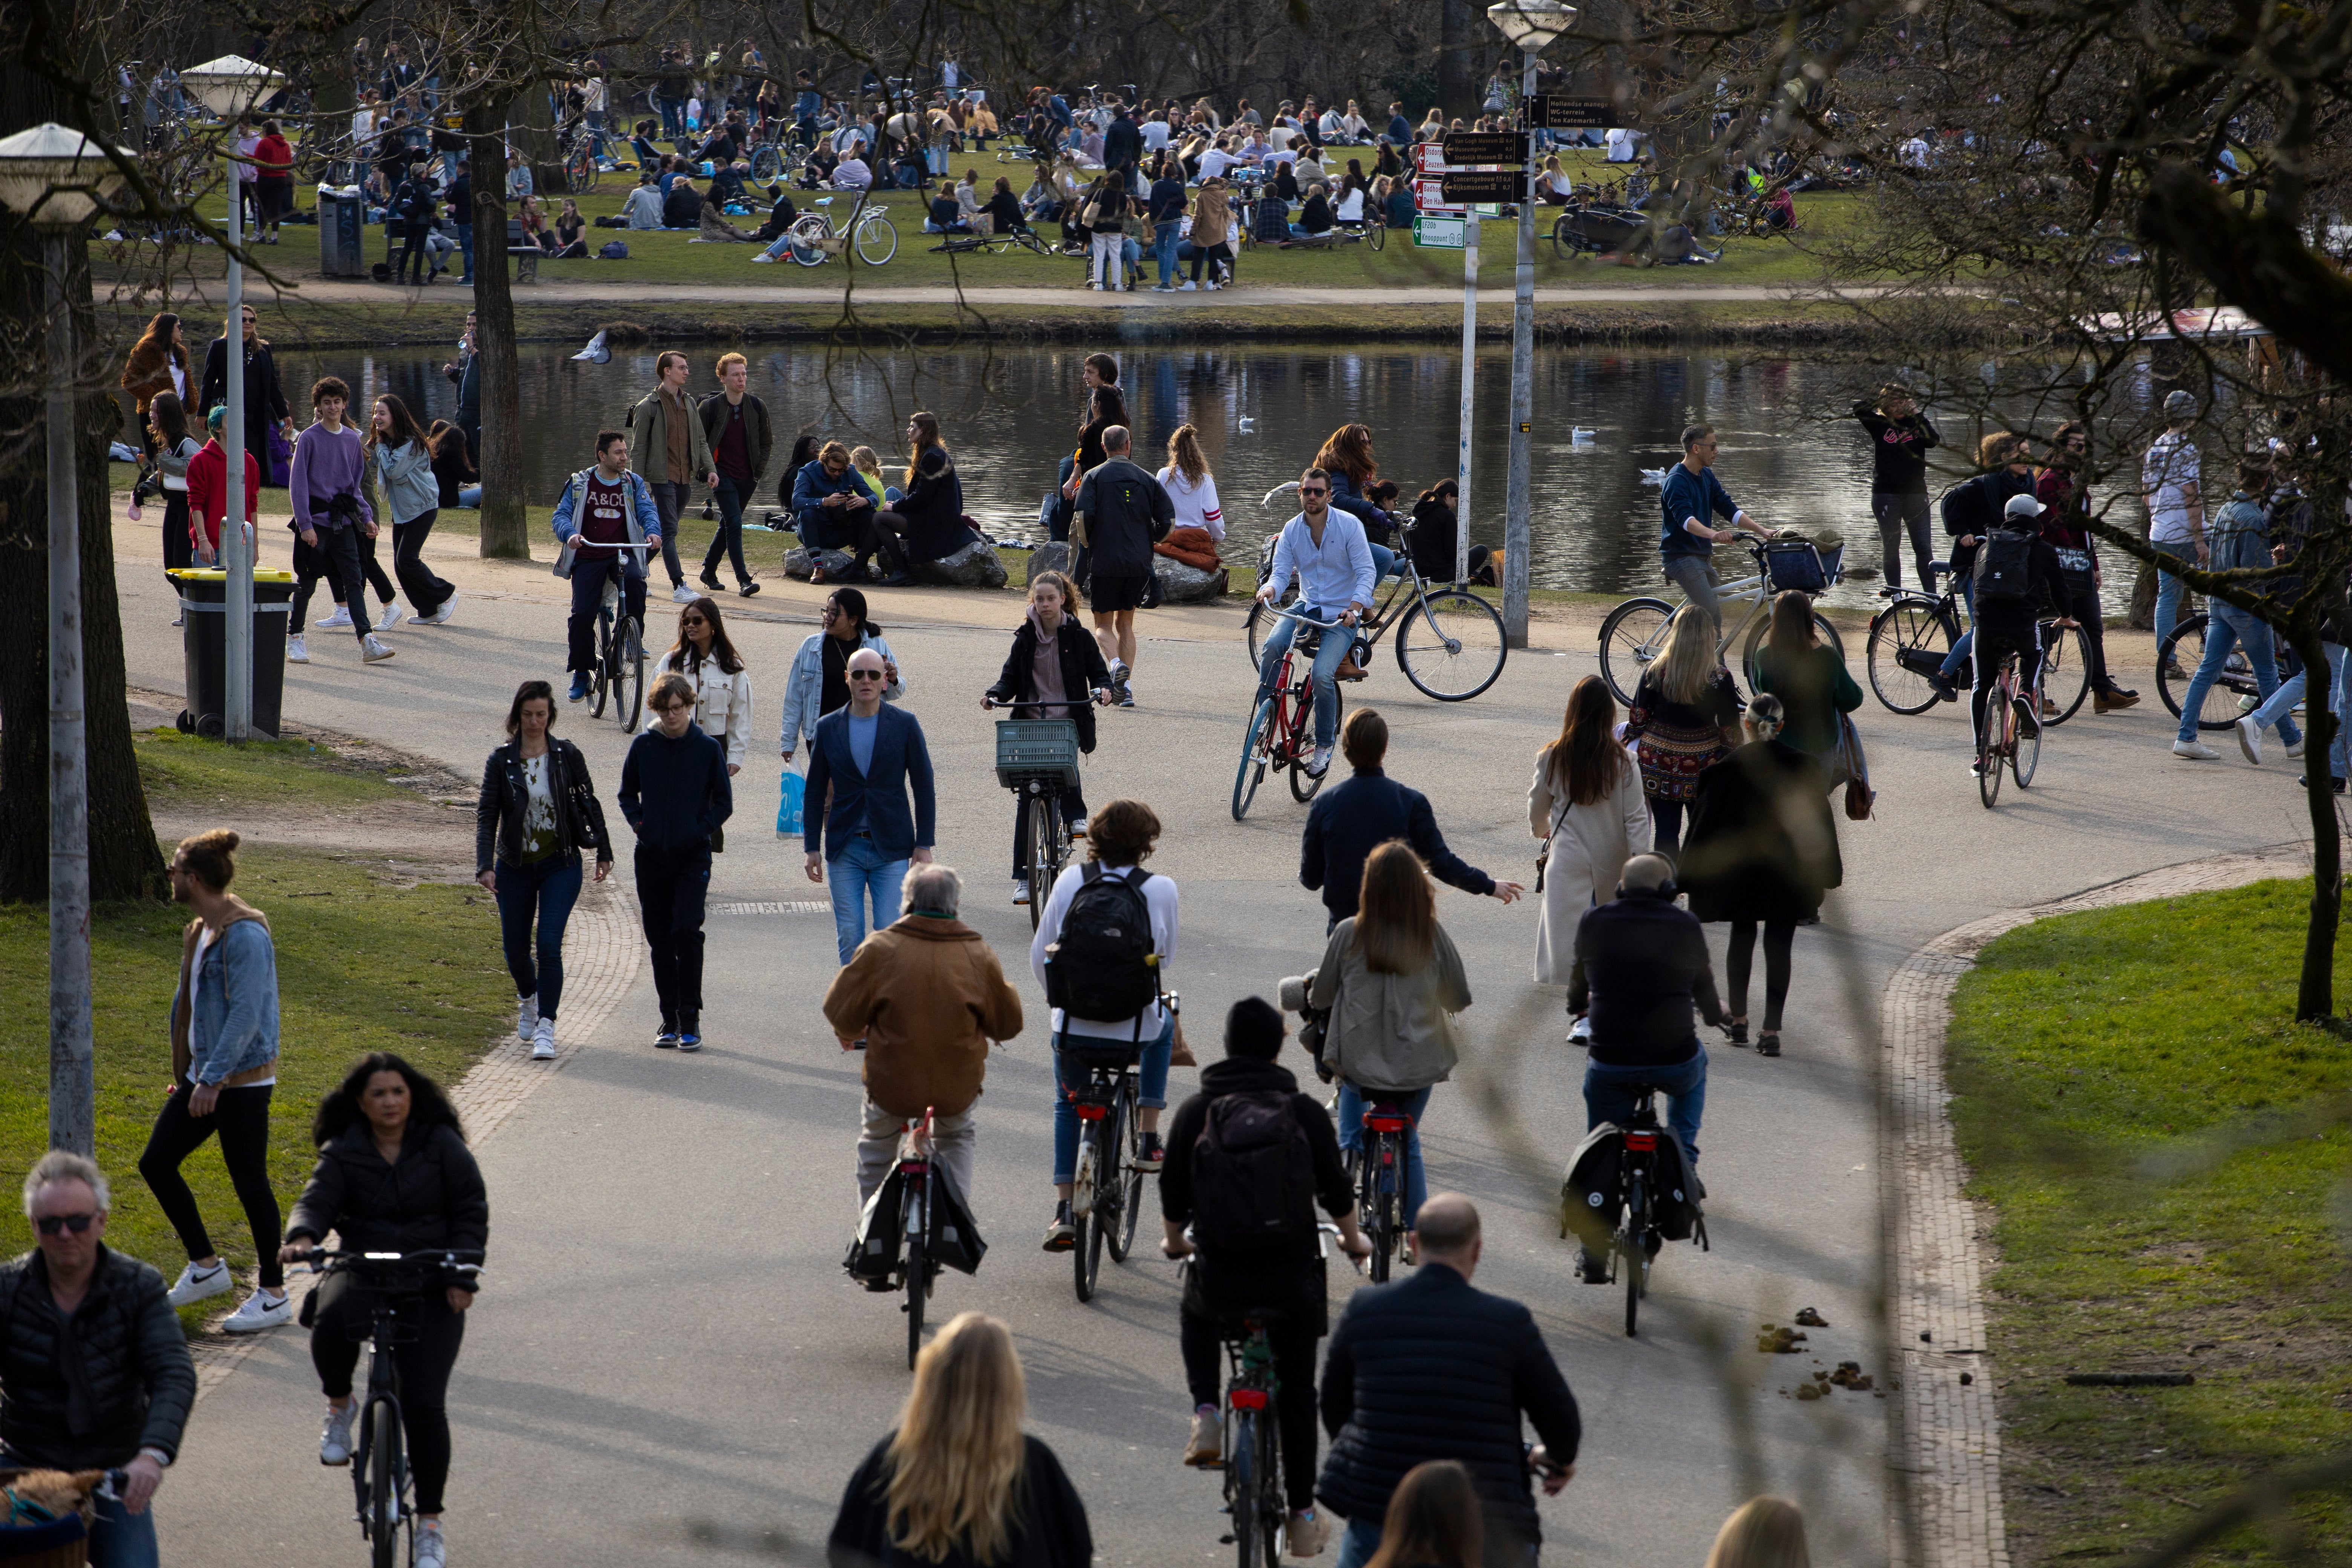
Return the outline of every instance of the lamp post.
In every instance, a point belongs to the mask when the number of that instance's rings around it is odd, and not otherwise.
[[[1512,346],[1511,394],[1505,543],[1504,616],[1507,641],[1516,648],[1528,644],[1531,489],[1532,368],[1532,319],[1535,184],[1538,166],[1532,124],[1526,107],[1535,89],[1537,61],[1542,51],[1573,22],[1578,11],[1559,0],[1504,0],[1486,8],[1489,20],[1523,55],[1522,124],[1526,133],[1527,192],[1519,205]]]
[[[121,179],[102,147],[52,121],[0,140],[0,201],[41,233],[47,281],[47,355],[51,374],[45,412],[48,519],[49,803],[50,1145],[85,1155],[94,1154],[94,1085],[89,995],[89,892],[78,479],[73,405],[77,378],[75,338],[67,279],[72,247]]]

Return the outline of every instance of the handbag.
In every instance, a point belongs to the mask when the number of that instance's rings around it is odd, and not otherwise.
[[[1875,793],[1868,782],[1866,761],[1856,728],[1848,715],[1841,714],[1839,718],[1840,735],[1839,747],[1840,761],[1846,773],[1844,812],[1849,820],[1864,821],[1873,818]]]
[[[1550,829],[1544,837],[1535,859],[1536,870],[1534,891],[1540,895],[1544,890],[1549,859],[1553,839],[1565,817],[1565,808],[1554,815]]]
[[[780,788],[780,800],[776,822],[776,834],[779,838],[800,838],[804,833],[805,781],[799,773],[787,765],[782,772]]]

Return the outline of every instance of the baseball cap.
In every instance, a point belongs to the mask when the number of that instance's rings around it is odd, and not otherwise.
[[[2198,413],[2198,404],[2194,395],[2185,390],[2175,390],[2167,395],[2163,404],[2163,410],[2168,418],[2178,419],[2193,417]]]
[[[2008,519],[2030,519],[2039,516],[2047,509],[2031,494],[2021,494],[2010,499],[2004,508],[2004,517]]]

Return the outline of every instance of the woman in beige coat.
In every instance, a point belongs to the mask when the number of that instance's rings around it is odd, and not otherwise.
[[[1650,847],[1651,824],[1640,776],[1613,735],[1616,704],[1601,679],[1588,675],[1571,690],[1559,739],[1540,751],[1528,796],[1531,834],[1549,840],[1536,942],[1534,978],[1538,984],[1569,984],[1578,927],[1586,910],[1613,891],[1626,859]]]

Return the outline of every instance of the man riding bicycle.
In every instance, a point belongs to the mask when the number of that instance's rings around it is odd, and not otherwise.
[[[1711,469],[1718,446],[1711,425],[1691,425],[1681,434],[1685,458],[1667,470],[1662,486],[1663,525],[1660,544],[1664,574],[1720,627],[1721,611],[1715,586],[1718,579],[1711,559],[1714,543],[1732,542],[1742,530],[1768,539],[1771,531],[1758,525],[1731,500]],[[1719,515],[1733,525],[1728,529],[1717,529],[1709,519]]]
[[[2030,493],[2010,497],[1996,528],[1979,545],[1973,566],[1974,641],[1973,646],[1972,734],[1982,735],[1988,696],[2005,659],[2012,654],[2020,658],[2020,690],[2037,693],[2042,657],[2039,624],[2046,609],[2061,628],[2073,627],[2060,563],[2053,547],[2040,536],[2038,521],[2045,507]],[[2038,704],[2029,703],[2020,718],[2022,733],[2034,733],[2039,724]]]
[[[1331,510],[1332,480],[1324,468],[1309,468],[1300,477],[1298,491],[1302,510],[1285,525],[1275,548],[1272,567],[1256,597],[1270,607],[1276,605],[1296,574],[1301,587],[1297,614],[1323,623],[1337,619],[1341,628],[1352,628],[1372,605],[1376,579],[1374,560],[1361,522],[1349,514]],[[1318,646],[1312,673],[1316,740],[1307,774],[1319,778],[1328,768],[1338,725],[1337,674],[1356,640],[1343,629],[1325,636]],[[1255,701],[1261,704],[1274,694],[1275,674],[1297,635],[1300,622],[1285,617],[1265,641],[1261,655],[1261,684]]]
[[[646,603],[646,550],[627,546],[660,547],[660,519],[648,485],[631,470],[625,434],[606,429],[598,434],[596,466],[572,475],[552,513],[551,528],[562,546],[555,572],[571,579],[573,602],[567,626],[572,682],[567,698],[575,702],[584,700],[596,665],[595,624],[606,580],[617,577],[627,615],[643,626]]]

